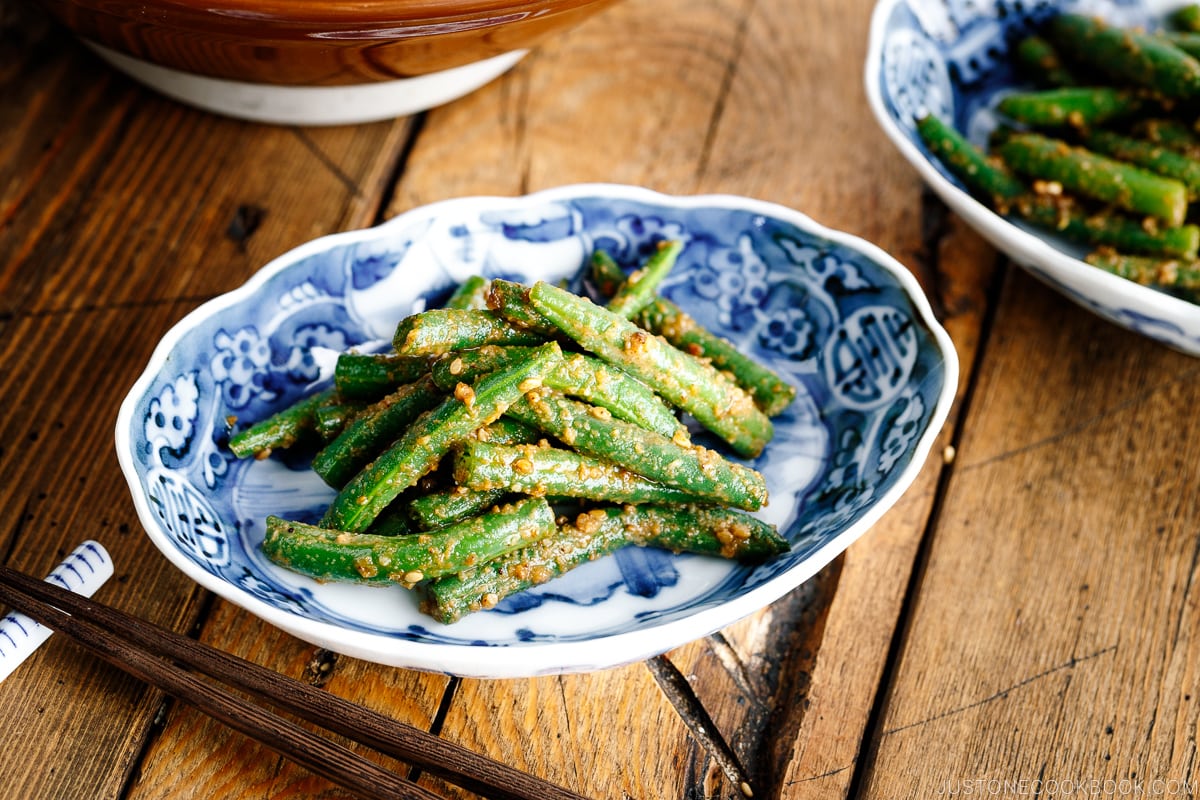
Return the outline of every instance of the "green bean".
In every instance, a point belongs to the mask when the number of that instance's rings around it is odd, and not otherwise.
[[[1058,52],[1045,38],[1035,35],[1030,35],[1019,41],[1015,50],[1015,54],[1018,66],[1025,75],[1040,85],[1050,87],[1076,85],[1077,79],[1064,64]]]
[[[231,437],[228,444],[230,450],[239,458],[254,457],[260,459],[266,458],[275,449],[286,449],[296,444],[317,430],[316,411],[322,406],[336,402],[337,398],[334,389],[330,388],[305,396],[278,412],[238,432]]]
[[[550,338],[560,335],[557,327],[548,319],[533,308],[527,297],[528,288],[522,284],[506,280],[494,279],[491,284],[487,297],[488,307],[502,318],[520,328],[536,332],[546,337]]]
[[[1049,20],[1044,32],[1048,39],[1067,57],[1108,75],[1115,80],[1151,89],[1165,97],[1186,100],[1200,95],[1200,62],[1159,37],[1136,30],[1112,26],[1097,18],[1079,14],[1068,13],[1056,16]]]
[[[504,489],[482,490],[474,490],[460,486],[415,497],[408,505],[409,515],[419,528],[426,530],[439,528],[475,516],[496,505],[512,493]]]
[[[642,268],[634,271],[612,296],[607,305],[608,310],[630,320],[656,297],[657,288],[673,267],[684,247],[683,243],[678,241],[663,241]]]
[[[464,446],[455,455],[453,476],[457,484],[476,490],[502,489],[517,493],[544,496],[567,497],[621,503],[697,503],[705,500],[684,490],[653,481],[609,461],[554,447],[533,444],[508,446],[472,441]]]
[[[314,413],[314,421],[315,429],[321,441],[327,444],[336,438],[353,418],[358,413],[362,410],[363,406],[353,403],[332,402],[317,407]]]
[[[1169,287],[1193,291],[1200,290],[1200,264],[1194,260],[1180,260],[1126,255],[1110,251],[1103,250],[1089,254],[1086,258],[1087,263],[1119,276],[1143,285],[1162,287]]]
[[[1192,158],[1200,158],[1200,137],[1186,124],[1179,120],[1170,118],[1150,118],[1141,120],[1133,124],[1131,132],[1136,136],[1145,139]]]
[[[689,413],[702,425],[729,443],[739,455],[756,457],[773,435],[772,423],[748,394],[709,363],[678,349],[627,320],[587,300],[543,282],[537,282],[528,293],[531,304],[582,347],[643,381],[669,402]]]
[[[334,382],[338,395],[345,400],[364,400],[370,402],[377,400],[401,385],[413,382],[429,371],[428,358],[411,358],[399,356],[393,353],[376,354],[344,353],[339,356],[335,367]]]
[[[557,533],[530,546],[461,573],[429,582],[421,609],[447,625],[469,613],[495,607],[504,597],[546,582],[588,562],[630,545],[661,547],[678,552],[711,554],[753,563],[786,551],[789,545],[775,531],[773,527],[747,515],[722,509],[644,505],[600,508],[579,514],[573,522],[560,522]]]
[[[636,321],[651,333],[661,336],[670,344],[683,351],[708,361],[719,370],[729,373],[735,383],[748,393],[759,408],[770,418],[781,413],[796,399],[796,388],[788,383],[775,371],[742,352],[731,342],[713,333],[669,300],[657,298],[639,313]]]
[[[473,275],[458,286],[447,300],[443,307],[450,309],[462,309],[475,310],[486,309],[486,294],[488,290],[489,280],[479,275]]]
[[[610,461],[636,473],[668,485],[680,488],[696,496],[748,510],[760,509],[767,501],[767,488],[762,475],[750,468],[728,461],[716,452],[690,443],[682,436],[670,439],[613,417],[604,410],[575,401],[544,387],[527,393],[523,399],[509,407],[507,414],[522,422],[537,427],[581,453]]]
[[[321,521],[321,526],[348,531],[362,531],[401,492],[432,470],[451,447],[467,438],[477,429],[499,418],[509,406],[534,386],[539,385],[546,372],[555,367],[561,359],[561,351],[556,343],[548,343],[531,359],[514,367],[484,376],[472,388],[463,384],[463,389],[417,419],[398,441],[346,484],[334,499]]]
[[[612,297],[620,288],[628,277],[616,261],[604,250],[594,250],[590,259],[589,276],[599,292],[605,297]]]
[[[1168,42],[1175,47],[1183,51],[1194,58],[1200,57],[1200,33],[1193,31],[1188,31],[1176,32],[1172,31],[1159,34]]]
[[[1200,193],[1200,161],[1191,158],[1151,142],[1118,134],[1110,131],[1095,130],[1083,135],[1082,144],[1089,149],[1115,159],[1131,163],[1161,175],[1179,180],[1187,187],[1190,199],[1195,200]]]
[[[1076,128],[1089,128],[1132,116],[1144,108],[1145,101],[1133,90],[1103,86],[1099,87],[1064,87],[1033,92],[1018,92],[1004,96],[996,106],[999,112],[1023,124],[1038,127],[1070,126]]]
[[[503,491],[474,491],[458,485],[448,489],[431,492],[415,497],[407,504],[411,518],[423,529],[437,528],[477,514],[498,503],[510,493]],[[533,428],[508,417],[503,417],[474,431],[467,441],[475,440],[500,445],[512,445],[532,443],[538,440],[540,433]]]
[[[541,434],[535,429],[510,417],[502,417],[476,430],[471,437],[479,441],[510,445],[536,442]]]
[[[554,533],[556,529],[553,512],[544,498],[526,498],[494,511],[435,531],[397,536],[383,536],[366,533],[353,533],[269,517],[262,550],[272,562],[320,581],[337,581],[382,585],[398,583],[410,587],[426,579],[457,573],[527,546]]]
[[[622,371],[598,359],[580,353],[564,354],[561,364],[545,377],[544,383],[551,388],[609,410],[615,416],[670,437],[685,429],[666,404],[644,383]],[[530,355],[532,348],[487,346],[474,350],[448,354],[434,363],[433,376],[439,386],[450,389],[459,382],[475,380],[479,375],[522,361]]]
[[[672,345],[694,356],[708,360],[720,370],[727,372],[742,389],[749,393],[757,406],[769,417],[779,415],[796,397],[796,389],[781,378],[776,372],[743,353],[731,342],[710,331],[668,299],[657,296],[634,317],[635,322],[652,333],[661,336]],[[595,251],[591,260],[590,278],[599,291],[606,296],[618,290],[625,278],[625,274],[614,260],[603,251]]]
[[[1117,161],[1065,143],[1033,133],[1017,133],[1008,138],[1000,147],[1001,157],[1015,170],[1032,177],[1059,182],[1066,190],[1115,204],[1130,211],[1159,218],[1172,226],[1183,224],[1187,210],[1187,189],[1180,181],[1160,176],[1149,171]]]
[[[535,345],[542,342],[543,338],[528,331],[519,329],[487,310],[449,309],[433,309],[408,316],[398,324],[393,343],[397,353],[404,356],[437,356],[450,351],[477,347],[487,344],[508,344]]]
[[[991,158],[970,142],[953,127],[934,115],[927,115],[917,120],[917,130],[932,154],[941,160],[948,170],[962,181],[970,193],[1001,213],[1006,213],[1009,205],[1017,198],[1025,194],[1028,190],[1024,183],[1012,175],[999,160]]]
[[[1107,210],[1089,211],[1082,208],[1072,197],[1029,194],[1012,204],[1011,212],[1039,227],[1055,232],[1070,240],[1094,247],[1109,246],[1121,251],[1169,257],[1195,258],[1200,245],[1200,227],[1190,224],[1170,228],[1144,225],[1140,222]]]
[[[405,385],[363,410],[338,436],[315,455],[311,467],[328,484],[334,488],[340,488],[396,440],[417,417],[442,402],[444,395],[428,374],[417,381]]]
[[[1200,32],[1200,4],[1191,3],[1183,6],[1175,10],[1169,15],[1168,19],[1170,23],[1181,30],[1193,32]]]
[[[418,525],[409,513],[407,507],[399,501],[387,507],[374,519],[364,533],[382,536],[398,536],[418,533],[427,529]],[[456,521],[468,518],[465,516]]]

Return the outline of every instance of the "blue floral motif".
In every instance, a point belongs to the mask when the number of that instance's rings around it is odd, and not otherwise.
[[[816,329],[807,312],[801,308],[783,308],[766,315],[765,323],[759,328],[759,341],[765,349],[778,351],[789,359],[803,359],[811,355],[815,341],[814,337]]]
[[[347,350],[350,344],[347,340],[345,332],[325,324],[314,324],[299,327],[295,332],[296,342],[289,347],[283,371],[290,380],[302,383],[312,382],[320,378],[320,367],[314,356],[314,352],[319,348],[340,352]]]
[[[895,415],[891,418],[881,438],[878,469],[883,474],[890,472],[912,447],[913,440],[919,436],[921,421],[928,415],[924,400],[918,395],[910,392],[906,392],[897,399]]]
[[[831,253],[827,250],[823,251],[814,247],[803,245],[788,237],[780,237],[778,242],[787,254],[792,263],[802,268],[813,282],[829,290],[836,288],[847,291],[856,291],[869,289],[870,285],[863,277],[852,261],[841,259]]]
[[[245,326],[231,334],[223,329],[217,331],[213,341],[216,352],[211,363],[211,372],[214,380],[222,386],[225,401],[231,409],[242,409],[255,399],[267,401],[274,399],[276,395],[266,380],[270,370],[271,349],[268,340],[260,335],[254,326]]]
[[[643,215],[627,214],[616,219],[612,225],[599,228],[592,236],[592,243],[595,248],[603,251],[623,266],[631,268],[641,265],[664,241],[680,241],[686,244],[692,236],[678,223],[670,222],[658,215]]]
[[[162,457],[161,450],[165,449],[176,458],[184,454],[195,432],[195,425],[198,415],[197,403],[199,395],[195,371],[179,376],[164,386],[158,395],[150,399],[145,420],[144,433],[148,449],[153,457],[161,463]]]

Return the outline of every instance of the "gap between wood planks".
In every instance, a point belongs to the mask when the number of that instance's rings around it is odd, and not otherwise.
[[[704,685],[711,682],[711,675],[685,676],[667,653],[644,662],[699,748],[698,759],[717,765],[729,785],[732,797],[778,798],[804,717],[814,664],[824,633],[825,622],[841,576],[844,560],[839,557],[813,578],[772,604],[766,633],[758,638],[769,645],[753,655],[757,663],[749,666],[720,630],[706,638],[708,652],[734,685],[744,717],[732,720],[719,718],[720,707],[708,708],[702,696]],[[709,770],[701,768],[689,774],[689,797],[709,796],[698,783]]]
[[[891,678],[898,665],[903,644],[907,636],[914,608],[929,563],[933,534],[937,528],[949,483],[954,473],[955,461],[946,459],[939,474],[929,515],[920,539],[884,664],[880,683],[866,723],[856,759],[848,768],[853,770],[846,794],[847,798],[861,797],[881,739],[890,732],[882,728],[885,708],[891,692]],[[995,272],[986,293],[986,306],[980,328],[979,340],[970,365],[961,372],[968,378],[957,407],[951,418],[950,450],[959,449],[965,420],[973,403],[979,367],[989,349],[1000,293],[1009,271],[1009,262],[998,252],[995,257],[1001,265]],[[921,213],[922,257],[916,258],[916,266],[931,280],[929,298],[938,320],[944,319],[944,310],[937,288],[941,272],[939,263],[942,240],[953,232],[947,222],[952,211],[926,186],[922,191]]]

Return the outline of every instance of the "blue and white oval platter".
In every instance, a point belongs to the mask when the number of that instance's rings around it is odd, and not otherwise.
[[[1183,4],[1181,0],[882,0],[875,6],[865,69],[865,83],[869,103],[884,132],[940,198],[975,230],[1022,267],[1075,302],[1114,323],[1191,355],[1200,355],[1200,305],[1104,272],[1083,262],[1085,249],[1041,230],[1001,216],[973,198],[925,147],[916,131],[915,118],[929,112],[951,122],[977,144],[982,146],[998,121],[992,109],[1002,94],[1024,86],[1016,77],[1008,53],[1013,44],[1052,15],[1066,11],[1099,16],[1122,26],[1160,27],[1169,11]]]
[[[872,525],[901,495],[923,465],[954,398],[958,371],[955,351],[909,272],[879,249],[780,206],[729,196],[672,197],[630,187],[584,184],[517,198],[466,198],[415,209],[375,228],[330,236],[306,244],[272,262],[243,287],[203,305],[168,332],[121,408],[116,434],[119,457],[144,527],[167,558],[196,582],[307,642],[383,664],[475,677],[509,677],[602,669],[650,657],[721,628],[768,604],[812,576]],[[776,421],[776,438],[753,464],[767,476],[771,500],[760,516],[776,524],[791,544],[791,551],[753,569],[710,558],[634,548],[587,565],[557,580],[446,627],[419,612],[417,595],[403,588],[321,584],[274,566],[258,550],[267,514],[313,520],[333,493],[295,456],[239,461],[226,449],[227,418],[262,419],[329,378],[337,351],[389,342],[399,318],[442,302],[454,286],[474,273],[524,281],[578,279],[592,249],[605,248],[627,266],[638,264],[662,238],[683,239],[687,246],[661,291],[709,326],[782,373],[799,388],[798,399]]]

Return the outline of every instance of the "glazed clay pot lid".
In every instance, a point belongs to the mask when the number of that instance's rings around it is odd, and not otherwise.
[[[101,0],[69,0],[67,4],[104,14],[128,17],[170,26],[187,27],[197,24],[207,28],[243,29],[250,23],[269,25],[271,29],[287,28],[298,32],[319,26],[313,33],[315,38],[337,38],[339,33],[349,38],[383,38],[392,39],[498,25],[548,13],[590,5],[598,0],[538,0],[516,4],[503,0],[363,0],[357,2],[294,0],[163,0],[159,2],[131,4],[125,7]],[[271,38],[269,30],[264,30],[265,38]]]

